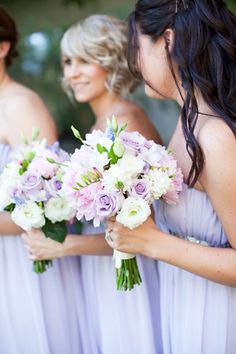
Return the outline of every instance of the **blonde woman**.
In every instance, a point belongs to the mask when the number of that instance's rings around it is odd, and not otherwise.
[[[44,274],[40,275],[33,273],[31,263],[28,259],[20,235],[22,231],[13,223],[8,215],[0,212],[0,354],[55,354],[65,353],[72,354],[85,353],[87,348],[86,344],[86,337],[82,331],[85,326],[83,312],[81,287],[79,283],[78,264],[78,259],[71,257],[55,261],[53,267]],[[47,109],[37,94],[14,80],[8,75],[8,68],[17,54],[16,47],[18,35],[15,23],[7,11],[0,6],[0,139],[0,172],[9,159],[11,149],[21,143],[21,132],[30,139],[33,127],[38,127],[42,137],[46,137],[49,144],[53,143],[57,140],[55,125]],[[79,327],[79,320],[83,322],[83,326]],[[81,338],[83,338],[83,348]]]
[[[81,255],[81,275],[85,297],[85,303],[89,325],[89,333],[92,346],[92,354],[135,354],[161,354],[162,350],[159,329],[158,275],[155,262],[144,257],[139,257],[139,264],[143,282],[141,286],[135,289],[130,293],[122,293],[117,291],[115,285],[115,270],[111,250],[104,238],[104,228],[96,229],[89,223],[83,223],[83,235],[69,235],[63,245],[47,240],[41,232],[35,232],[23,236],[31,253],[31,259],[43,259],[77,255]],[[101,15],[93,15],[69,28],[64,35],[61,42],[61,47],[64,76],[64,85],[73,95],[76,101],[89,103],[95,117],[95,123],[93,128],[103,130],[106,125],[106,119],[114,113],[120,122],[128,122],[128,130],[137,130],[148,138],[160,143],[160,137],[142,109],[127,99],[127,95],[137,84],[129,72],[126,58],[127,38],[127,29],[123,22],[113,17]]]

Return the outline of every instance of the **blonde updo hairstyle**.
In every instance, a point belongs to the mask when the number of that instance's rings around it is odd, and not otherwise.
[[[61,55],[65,57],[77,57],[86,62],[93,64],[99,64],[107,73],[107,77],[105,85],[108,90],[122,96],[126,95],[134,89],[137,84],[136,80],[129,71],[127,60],[127,28],[124,22],[114,17],[105,15],[92,15],[73,25],[65,32],[61,41]],[[68,90],[68,86],[64,80],[63,85],[67,92]]]

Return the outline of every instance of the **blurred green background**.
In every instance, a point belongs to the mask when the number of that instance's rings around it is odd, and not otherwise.
[[[72,104],[62,90],[60,80],[61,82],[60,49],[59,44],[63,33],[71,24],[88,15],[97,13],[110,14],[125,19],[133,8],[136,0],[41,0],[37,1],[33,0],[1,0],[1,4],[6,8],[15,19],[17,23],[21,38],[18,48],[21,56],[16,60],[11,70],[12,76],[16,79],[39,93],[55,119],[58,127],[60,140],[65,148],[71,151],[75,144],[70,129],[71,123],[79,128],[82,134],[88,131],[93,122],[93,116],[87,104]],[[178,114],[177,106],[172,102],[151,100],[144,95],[142,86],[134,94],[133,100],[138,102],[145,110],[160,132],[165,143],[167,143],[175,126]],[[230,0],[226,2],[235,13],[236,11],[236,0]]]

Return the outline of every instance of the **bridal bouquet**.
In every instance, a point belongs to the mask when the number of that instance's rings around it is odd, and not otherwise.
[[[10,212],[12,220],[19,226],[26,231],[34,228],[42,229],[45,235],[50,238],[62,243],[67,235],[66,221],[71,219],[75,216],[73,207],[66,203],[65,198],[59,194],[62,186],[61,177],[61,167],[65,161],[69,160],[69,155],[61,149],[60,150],[58,143],[48,147],[45,139],[41,140],[37,140],[39,132],[35,129],[31,143],[25,140],[23,144],[12,154],[11,162],[6,165],[0,176],[0,210]],[[34,261],[34,272],[41,273],[46,271],[47,267],[52,266],[52,261],[47,260],[41,261]]]
[[[96,129],[83,140],[78,131],[72,127],[75,136],[82,142],[82,146],[72,154],[70,163],[64,172],[62,188],[70,203],[76,210],[77,219],[92,220],[95,227],[111,216],[115,216],[117,221],[126,227],[132,229],[144,223],[151,213],[151,205],[154,200],[161,198],[170,203],[176,203],[180,192],[182,188],[183,176],[172,155],[164,147],[146,139],[137,132],[125,132],[126,125],[119,128],[115,116],[108,123],[106,133]],[[132,290],[135,284],[140,284],[141,280],[135,256],[114,250],[116,268],[117,290]]]

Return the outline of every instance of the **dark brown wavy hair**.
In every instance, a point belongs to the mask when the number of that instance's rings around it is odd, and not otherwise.
[[[180,89],[173,68],[173,60],[178,66],[179,76],[186,94],[181,112],[181,117],[186,146],[192,165],[188,177],[187,182],[191,187],[196,183],[204,167],[204,155],[200,145],[195,136],[194,131],[199,114],[205,114],[199,111],[195,92],[195,88],[199,89],[204,100],[215,113],[216,117],[223,119],[236,136],[236,16],[229,11],[223,0],[138,0],[135,9],[129,16],[129,49],[128,58],[130,70],[137,77],[142,77],[139,67],[139,39],[138,32],[148,36],[154,43],[169,28],[173,29],[175,36],[174,48],[170,53],[166,42],[166,50],[170,68],[180,93]]]
[[[0,8],[0,42],[4,42],[5,41],[10,42],[10,48],[8,53],[5,59],[5,62],[7,66],[11,65],[12,61],[18,54],[16,47],[18,40],[19,36],[17,30],[15,22],[11,16],[8,13],[1,5]]]

